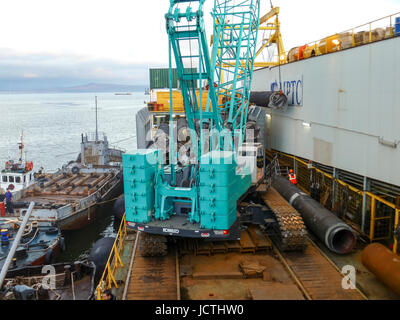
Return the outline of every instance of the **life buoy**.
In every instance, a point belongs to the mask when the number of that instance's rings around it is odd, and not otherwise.
[[[26,162],[26,169],[27,171],[31,171],[33,168],[33,162]]]
[[[9,184],[7,188],[8,189],[10,190],[14,190],[15,186],[13,184]]]

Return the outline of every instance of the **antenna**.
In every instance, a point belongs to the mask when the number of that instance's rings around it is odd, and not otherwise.
[[[21,140],[19,144],[20,154],[20,158],[19,160],[22,164],[23,152],[24,147],[23,140],[23,129],[21,135]]]
[[[97,96],[95,96],[95,106],[96,122],[96,130],[95,137],[97,143],[98,140],[98,126],[97,111]]]

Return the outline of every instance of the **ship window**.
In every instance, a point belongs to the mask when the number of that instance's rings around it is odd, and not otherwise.
[[[9,176],[9,182],[14,182],[14,176]]]
[[[21,183],[21,177],[17,176],[16,178],[15,176],[15,182],[17,183]]]
[[[2,182],[7,182],[7,176],[2,176]]]
[[[32,173],[29,175],[30,179],[28,180],[32,180]]]
[[[24,184],[26,181],[26,176],[24,174],[23,179]]]

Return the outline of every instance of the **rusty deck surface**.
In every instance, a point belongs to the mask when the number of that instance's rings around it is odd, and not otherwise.
[[[127,292],[126,300],[177,300],[178,298],[177,288],[176,259],[175,254],[172,249],[167,256],[161,257],[142,257],[139,252],[136,254],[132,269]]]
[[[342,284],[343,276],[334,266],[318,249],[309,239],[305,252],[281,252],[288,265],[302,285],[312,300],[362,300],[366,298],[356,289],[343,289]]]
[[[292,284],[271,283],[267,283],[262,286],[249,289],[249,297],[253,300],[305,300],[301,292],[296,285]]]
[[[177,265],[174,247],[166,257],[142,257],[138,252],[135,256],[128,285],[126,300],[178,300],[178,281],[182,291],[182,299],[211,299],[296,300],[310,299],[315,300],[361,300],[365,297],[357,290],[346,290],[342,288],[342,281],[343,277],[338,270],[309,239],[305,252],[279,252],[286,264],[290,269],[291,273],[280,259],[269,250],[253,252],[244,252],[238,247],[235,251],[226,250],[225,244],[220,247],[213,247],[211,254],[196,254],[195,242],[182,241],[181,243],[193,244],[182,253],[182,245],[178,245],[180,254],[179,265],[179,275],[176,274]],[[210,251],[210,243],[204,246]],[[255,233],[253,229],[248,234]]]

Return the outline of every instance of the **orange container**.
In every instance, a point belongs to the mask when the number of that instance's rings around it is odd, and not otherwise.
[[[298,55],[300,60],[304,58],[304,53],[307,47],[307,45],[304,45],[300,47],[299,46],[298,53],[299,51]]]
[[[299,47],[297,47],[290,49],[290,50],[288,54],[288,61],[291,62],[299,60]]]

